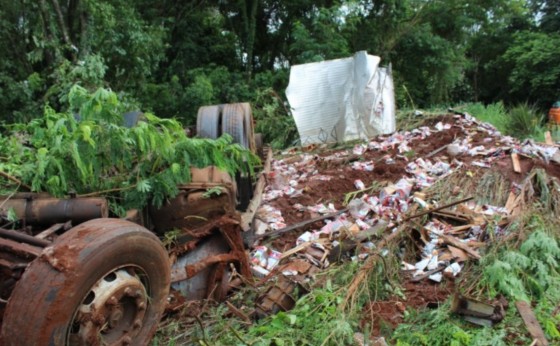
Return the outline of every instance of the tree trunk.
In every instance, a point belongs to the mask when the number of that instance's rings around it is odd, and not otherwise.
[[[242,22],[243,28],[244,33],[243,38],[245,49],[245,53],[247,54],[246,71],[248,81],[251,80],[254,61],[254,47],[256,31],[256,17],[258,6],[258,0],[247,0],[245,1],[240,1],[241,15]]]
[[[40,0],[39,3],[41,18],[42,25],[45,38],[46,42],[52,42],[53,38],[51,33],[49,29],[49,14],[46,5],[45,0]],[[48,49],[44,49],[44,55],[46,64],[49,68],[53,64],[54,58],[52,52]]]
[[[55,11],[57,21],[59,27],[61,31],[63,41],[66,45],[69,50],[72,61],[76,61],[76,48],[72,42],[69,36],[68,32],[68,28],[61,10],[58,0],[50,0],[51,3]]]

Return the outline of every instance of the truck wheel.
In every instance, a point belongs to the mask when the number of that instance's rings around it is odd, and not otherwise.
[[[217,139],[221,135],[220,128],[220,106],[215,105],[211,106],[204,106],[199,108],[197,118],[197,136],[204,138]]]
[[[249,148],[251,152],[256,153],[256,141],[254,131],[254,122],[251,107],[249,103],[240,103],[241,108],[242,107],[244,115],[245,131]]]
[[[249,144],[247,134],[245,118],[245,114],[244,107],[240,104],[226,104],[223,109],[222,122],[222,132],[231,135],[234,143],[238,143],[245,148],[249,148]]]
[[[261,159],[265,159],[264,156],[264,149],[263,134],[261,133],[257,133],[254,135],[255,141],[255,145],[256,153]]]
[[[106,218],[92,220],[79,225],[65,233],[51,246],[46,248],[38,259],[31,263],[17,284],[9,300],[5,311],[0,342],[5,345],[147,345],[154,334],[165,307],[169,291],[170,279],[170,268],[167,254],[157,237],[141,226],[124,220]]]

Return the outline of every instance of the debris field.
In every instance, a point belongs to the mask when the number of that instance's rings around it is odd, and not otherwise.
[[[367,276],[367,268],[391,251],[398,251],[401,265],[399,276],[404,295],[381,301],[371,301],[363,307],[363,324],[371,327],[372,338],[379,337],[382,324],[395,327],[403,321],[405,309],[435,308],[456,292],[455,287],[467,263],[481,259],[489,242],[508,236],[507,225],[514,220],[534,192],[532,177],[542,171],[553,181],[560,177],[560,150],[556,145],[517,140],[499,133],[493,126],[478,121],[468,114],[448,114],[426,120],[421,127],[339,147],[316,145],[292,149],[276,154],[270,170],[266,172],[267,184],[249,236],[251,270],[260,293],[255,303],[247,302],[236,307],[227,302],[231,315],[247,321],[293,308],[299,296],[323,283],[315,278],[317,273],[345,261],[358,261],[362,267],[349,287],[343,304],[352,304],[352,294]],[[495,312],[507,306],[507,302],[490,302],[493,311],[487,315],[456,307],[454,311],[477,325],[490,325],[500,321],[503,316]],[[469,302],[468,298],[456,296],[455,300],[461,307]],[[230,287],[238,287],[244,279],[234,278]],[[452,189],[441,181],[457,181]]]

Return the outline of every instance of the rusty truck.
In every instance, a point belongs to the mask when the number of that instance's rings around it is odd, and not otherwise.
[[[40,193],[18,193],[0,200],[2,210],[12,209],[19,220],[17,229],[7,224],[0,226],[0,345],[145,345],[151,340],[170,299],[170,291],[181,294],[187,299],[224,298],[228,291],[230,278],[234,272],[238,275],[250,275],[242,232],[249,230],[254,212],[260,202],[265,176],[242,174],[232,176],[212,166],[201,169],[191,168],[192,180],[187,184],[179,186],[180,193],[159,208],[148,207],[143,210],[130,210],[124,218],[110,218],[106,199],[97,197],[80,197],[56,198]],[[254,135],[252,113],[248,103],[201,107],[198,113],[196,131],[200,137],[216,138],[225,133],[230,134],[235,142],[262,155],[265,167],[272,153],[263,151],[260,138]],[[161,243],[166,231],[178,230],[166,247]],[[212,189],[220,193],[207,194]]]

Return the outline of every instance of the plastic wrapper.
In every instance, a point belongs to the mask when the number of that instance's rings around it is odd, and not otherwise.
[[[365,184],[359,179],[358,179],[354,181],[354,186],[359,190],[364,190],[365,188]]]
[[[452,263],[452,264],[448,266],[444,269],[444,273],[452,275],[454,277],[458,275],[461,272],[462,268],[460,264],[458,263]]]
[[[370,171],[370,172],[374,170],[374,165],[372,161],[362,162],[357,161],[352,163],[352,169],[362,171]]]
[[[361,199],[352,199],[348,205],[348,209],[351,215],[356,219],[364,219],[368,214],[370,210],[371,210],[369,205]]]
[[[357,155],[361,155],[365,153],[367,149],[367,147],[368,146],[364,145],[359,144],[361,145],[356,145],[353,149],[353,154]]]
[[[251,255],[251,263],[260,267],[264,268],[267,266],[268,254],[267,255],[268,250],[266,246],[256,246],[254,250]]]
[[[282,255],[283,254],[279,252],[274,250],[270,250],[268,254],[266,269],[270,271],[276,267],[280,261]]]

